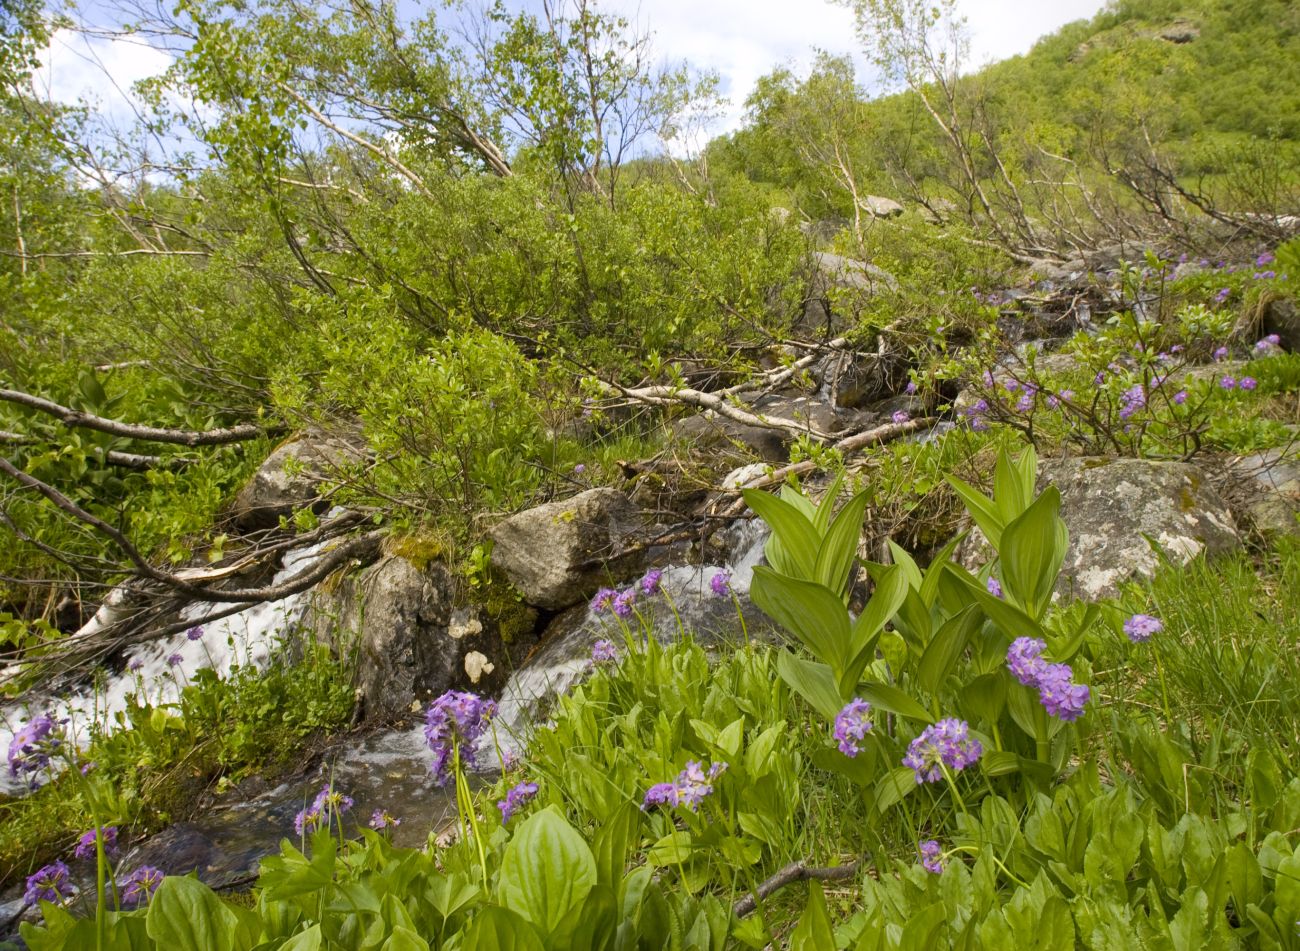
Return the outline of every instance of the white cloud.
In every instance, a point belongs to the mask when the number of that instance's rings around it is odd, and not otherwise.
[[[50,45],[41,55],[42,66],[32,78],[37,93],[57,102],[72,104],[83,100],[97,109],[109,120],[128,120],[134,116],[138,105],[130,89],[135,82],[163,73],[173,62],[169,54],[142,41],[125,38],[92,37],[70,30],[59,30],[52,36]]]

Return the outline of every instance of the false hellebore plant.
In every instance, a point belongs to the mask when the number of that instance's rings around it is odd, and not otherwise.
[[[992,499],[956,478],[949,478],[996,557],[976,575],[950,560],[961,536],[953,539],[923,571],[906,551],[891,542],[892,565],[863,563],[856,556],[867,496],[860,492],[834,513],[842,482],[838,478],[816,505],[796,487],[784,486],[779,497],[748,490],[744,500],[773,530],[765,551],[769,567],[756,568],[751,593],[755,602],[807,650],[782,652],[777,663],[781,677],[830,723],[839,754],[828,751],[827,764],[860,782],[880,813],[920,786],[943,778],[959,803],[958,774],[977,764],[988,778],[1020,772],[1031,778],[1050,776],[1063,762],[1072,744],[1053,741],[1085,713],[1090,694],[1069,665],[1097,611],[1062,615],[1076,623],[1048,622],[1048,611],[1068,545],[1068,533],[1059,515],[1060,495],[1052,486],[1034,496],[1038,462],[1031,448],[1014,460],[1003,451],[997,462]],[[873,594],[855,617],[848,605],[859,567],[866,567],[873,583]]]

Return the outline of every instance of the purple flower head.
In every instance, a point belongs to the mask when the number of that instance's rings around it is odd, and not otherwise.
[[[508,823],[515,812],[525,803],[532,799],[538,791],[538,784],[530,782],[521,782],[508,791],[504,800],[498,802],[497,806],[501,811],[503,824]]]
[[[70,879],[70,869],[63,861],[56,861],[39,869],[26,879],[26,887],[23,900],[31,905],[39,901],[44,901],[58,904],[75,894]]]
[[[981,398],[969,407],[966,412],[968,416],[973,417],[988,411],[989,407],[987,400]]]
[[[1102,385],[1105,381],[1105,375],[1104,371],[1098,371],[1094,377],[1093,380],[1094,385]]]
[[[448,690],[431,704],[426,714],[425,738],[434,756],[431,770],[438,785],[445,785],[450,775],[457,748],[463,749],[467,758],[472,760],[476,741],[483,735],[496,711],[496,704],[472,693]]]
[[[732,592],[730,571],[720,570],[714,574],[710,580],[710,587],[714,595],[718,597],[726,597]]]
[[[685,768],[673,782],[656,784],[647,791],[643,803],[643,809],[648,809],[653,806],[662,805],[671,808],[684,805],[693,811],[697,811],[702,801],[714,791],[712,783],[728,766],[725,762],[712,763],[706,772],[699,762],[688,761]]]
[[[614,589],[607,587],[602,587],[597,592],[590,603],[590,609],[595,613],[600,613],[613,607],[614,601],[618,594]]]
[[[1128,388],[1120,397],[1121,404],[1120,419],[1128,419],[1145,406],[1147,399],[1145,388],[1139,383]]]
[[[1010,393],[1016,392],[1019,387],[1019,382],[1013,379],[1006,380],[1003,385],[1006,391]]]
[[[973,416],[970,421],[970,428],[972,431],[981,432],[986,431],[990,428],[988,423],[982,416]]]
[[[583,463],[579,463],[574,466],[573,471],[575,475],[582,475],[586,470],[586,465]]]
[[[354,800],[345,794],[338,791],[331,784],[327,784],[319,791],[311,807],[325,816],[335,818],[340,817],[353,806]]]
[[[1046,399],[1046,404],[1049,409],[1056,410],[1060,404],[1060,400],[1056,394],[1049,394]]]
[[[1135,614],[1126,620],[1123,625],[1124,632],[1132,643],[1142,643],[1148,641],[1155,634],[1163,630],[1163,623],[1158,618],[1144,614]]]
[[[669,781],[652,785],[645,795],[642,808],[648,809],[654,806],[666,806],[674,809],[678,803],[677,791],[677,784]]]
[[[907,422],[911,419],[910,414],[902,410],[894,411],[891,417],[894,424],[902,424]]]
[[[629,588],[617,594],[613,602],[613,611],[618,617],[626,619],[633,614],[636,595],[636,590],[634,586]]]
[[[914,395],[917,391],[917,383],[913,380],[909,380],[905,388],[905,393],[909,395]]]
[[[591,659],[593,663],[600,664],[611,662],[617,659],[617,653],[614,645],[611,641],[604,639],[596,641],[593,645],[591,651]]]
[[[995,597],[999,598],[1003,598],[1003,590],[997,578],[989,577],[986,582],[986,590]]]
[[[1251,391],[1257,387],[1257,381],[1252,377],[1246,376],[1241,379],[1238,385],[1242,390]]]
[[[204,635],[204,630],[202,626],[197,626],[197,625],[190,628],[186,631],[186,637],[190,642],[201,640]]]
[[[1272,279],[1276,277],[1276,272],[1272,270],[1264,270],[1262,271],[1257,271],[1252,275],[1253,279],[1258,280]]]
[[[992,388],[995,384],[995,379],[991,371],[987,370],[983,372],[982,381],[985,387]]]
[[[661,588],[661,581],[663,573],[662,569],[652,569],[640,580],[640,586],[643,593],[647,596],[651,596],[659,592]]]
[[[856,698],[844,707],[834,719],[833,738],[837,740],[840,751],[846,756],[855,757],[860,751],[859,744],[872,729],[873,724],[870,718],[870,704],[860,698]]]
[[[141,670],[144,665],[144,661],[138,656],[133,658],[128,662],[127,669],[134,672]]]
[[[1072,683],[1072,670],[1068,664],[1047,664],[1041,672],[1037,684],[1041,701],[1048,714],[1067,722],[1076,720],[1081,716],[1090,696],[1089,686]]]
[[[1214,299],[1216,303],[1223,303],[1228,299],[1231,294],[1231,288],[1224,287],[1217,292]]]
[[[74,849],[74,857],[78,859],[90,859],[96,857],[96,829],[91,829],[81,835]],[[114,826],[107,826],[102,828],[104,850],[107,855],[114,855],[117,851],[118,828]]]
[[[1224,375],[1219,381],[1220,388],[1227,390],[1232,390],[1237,386],[1237,382],[1231,375]]]
[[[1229,354],[1228,347],[1222,346],[1215,349],[1212,354],[1212,358],[1217,362],[1224,360]]]
[[[62,744],[56,733],[56,722],[50,714],[46,713],[32,719],[14,734],[8,749],[8,762],[11,775],[16,777],[21,773],[35,774],[48,765],[51,753]]]
[[[979,741],[970,737],[968,723],[954,718],[947,718],[927,727],[922,734],[912,741],[902,761],[903,765],[914,770],[918,783],[937,781],[943,777],[944,767],[953,771],[959,771],[976,762],[982,754],[982,746]]]
[[[922,865],[925,870],[934,874],[939,874],[944,869],[941,860],[942,850],[939,843],[935,840],[926,840],[920,844],[919,853]]]
[[[1034,406],[1034,397],[1032,393],[1026,391],[1018,400],[1016,404],[1016,411],[1026,413],[1032,410]]]
[[[401,824],[400,818],[394,817],[387,811],[383,809],[375,809],[368,824],[371,829],[379,831],[397,826]]]
[[[1257,267],[1263,267],[1274,262],[1276,260],[1275,255],[1271,252],[1265,251],[1256,258],[1255,263]]]
[[[168,656],[166,660],[167,665],[173,667],[180,665],[183,661],[183,657],[178,651]]]
[[[294,823],[295,833],[300,837],[315,831],[322,824],[323,818],[320,812],[312,807],[307,807],[296,814]]]
[[[137,907],[148,902],[164,879],[166,875],[161,869],[146,865],[138,868],[119,883],[122,904],[126,907]]]
[[[1022,685],[1036,687],[1046,663],[1040,656],[1047,646],[1043,640],[1021,636],[1014,641],[1007,652],[1007,666]]]
[[[1184,389],[1177,392],[1172,399],[1173,403],[1180,405],[1184,404],[1188,398],[1188,392]]]

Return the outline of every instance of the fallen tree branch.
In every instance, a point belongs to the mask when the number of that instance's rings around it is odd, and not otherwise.
[[[861,862],[854,862],[848,865],[825,867],[811,867],[799,862],[794,862],[787,865],[757,886],[756,890],[737,901],[733,906],[732,913],[737,918],[743,918],[753,913],[761,902],[780,889],[792,883],[809,880],[826,881],[841,881],[854,878],[858,873]]]
[[[827,434],[794,420],[776,416],[767,416],[749,412],[734,405],[722,396],[689,388],[668,386],[655,386],[632,389],[618,384],[601,381],[607,392],[650,405],[661,406],[691,405],[714,412],[737,423],[758,428],[784,431],[796,436],[809,435],[823,443],[832,438]]]
[[[286,432],[288,427],[274,426],[265,428],[252,424],[242,424],[231,427],[202,431],[177,430],[126,423],[82,412],[21,391],[0,389],[0,400],[27,407],[57,418],[70,428],[84,428],[133,439],[193,447],[211,445],[223,445]]]
[[[179,456],[171,458],[153,455],[130,453],[113,450],[109,450],[103,453],[103,459],[107,464],[140,471],[158,468],[178,468],[193,464],[195,460],[187,457]],[[0,430],[0,443],[15,445],[30,445],[41,441],[35,438],[12,432]]]

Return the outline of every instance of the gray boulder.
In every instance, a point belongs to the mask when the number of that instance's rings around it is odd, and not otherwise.
[[[904,212],[903,206],[896,201],[880,196],[868,195],[860,202],[862,209],[869,213],[874,218],[890,218],[901,216]]]
[[[1232,499],[1243,520],[1259,538],[1266,542],[1282,537],[1300,537],[1300,455],[1293,450],[1274,448],[1240,457],[1228,465],[1226,470],[1231,480],[1225,491]]]
[[[856,324],[858,315],[865,301],[880,291],[897,287],[897,280],[891,274],[875,265],[819,250],[812,255],[807,295],[802,316],[796,328],[801,333],[833,337]]]
[[[640,520],[633,504],[620,492],[611,488],[593,488],[563,501],[548,503],[519,513],[498,524],[490,533],[493,541],[492,562],[521,594],[528,604],[551,610],[560,610],[588,598],[609,579],[637,569],[642,561]]]
[[[359,433],[335,434],[313,431],[295,437],[274,450],[237,494],[231,511],[237,526],[246,531],[277,527],[280,519],[308,506],[323,508],[322,493],[329,483],[338,478],[344,468],[365,458],[364,443]]]
[[[709,411],[685,417],[674,424],[673,431],[676,438],[688,443],[693,451],[719,455],[737,460],[754,457],[770,463],[783,463],[789,461],[789,448],[795,436],[787,431],[744,424]],[[769,394],[755,400],[744,408],[755,415],[788,419],[807,426],[809,431],[832,435],[844,432],[862,422],[861,414],[841,411],[829,402],[816,397]]]
[[[1046,461],[1040,465],[1038,489],[1054,484],[1062,494],[1061,516],[1069,530],[1070,541],[1056,595],[1093,601],[1117,595],[1123,583],[1136,577],[1151,577],[1160,562],[1152,542],[1174,563],[1185,563],[1202,554],[1217,555],[1239,549],[1241,542],[1231,511],[1200,468],[1187,463],[1133,459],[1080,458]],[[986,542],[977,531],[964,547],[961,562],[971,568],[983,563],[993,555]]]

